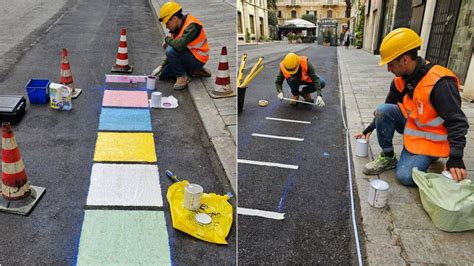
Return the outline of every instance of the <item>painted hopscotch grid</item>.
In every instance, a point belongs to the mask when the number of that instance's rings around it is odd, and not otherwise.
[[[102,131],[152,131],[151,122],[150,111],[147,109],[136,109],[114,108],[102,108],[100,116],[99,125],[99,130]]]
[[[111,164],[103,163],[94,163],[91,175],[91,183],[87,200],[87,206],[104,206],[112,209],[106,209],[86,210],[81,234],[77,264],[82,265],[126,264],[135,265],[172,265],[167,229],[163,211],[113,210],[117,206],[129,206],[137,208],[139,206],[163,206],[158,169],[157,164],[117,164],[121,162],[139,162],[156,163],[156,155],[154,145],[153,133],[141,133],[98,132],[94,161],[115,162]],[[142,94],[125,91],[125,94],[117,93],[112,93],[105,91],[103,103],[111,105],[117,105],[137,108],[148,107],[147,93]],[[116,112],[107,113],[101,118],[102,130],[114,124],[120,123],[120,112],[124,112],[125,116],[130,116],[130,112],[126,114],[124,110],[132,111],[140,109],[133,109],[117,108]],[[151,128],[150,110],[146,108],[150,132]],[[123,99],[134,95],[137,99]],[[137,130],[140,126],[135,125],[131,131]],[[103,108],[102,113],[106,109],[114,108]],[[142,103],[146,100],[146,106]]]
[[[122,107],[143,108],[149,108],[148,95],[146,91],[134,91],[112,90],[104,90],[103,106],[110,107]]]
[[[162,211],[145,211],[135,210],[131,211],[115,210],[85,210],[85,215],[81,235],[77,265],[171,265],[170,251],[164,214]]]
[[[97,163],[92,166],[91,181],[87,201],[87,206],[148,206],[163,207],[163,202],[157,165],[138,164],[103,164]]]
[[[143,162],[154,163],[157,161],[153,136],[153,133],[127,133],[105,132],[99,132],[96,144],[96,148],[94,156],[94,161],[99,162]]]

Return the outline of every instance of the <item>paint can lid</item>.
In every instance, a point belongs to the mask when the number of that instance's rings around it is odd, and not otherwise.
[[[195,215],[195,220],[199,223],[205,225],[210,224],[212,222],[212,218],[207,214],[203,213],[199,213]]]
[[[361,138],[360,138],[356,140],[358,143],[365,143],[363,144],[368,143],[367,139]]]
[[[370,185],[376,189],[379,190],[387,190],[389,189],[389,185],[386,181],[379,179],[375,179],[371,181],[370,180]]]
[[[269,104],[267,100],[259,100],[259,106],[264,107],[269,105],[267,104]]]
[[[187,184],[185,188],[189,193],[196,194],[203,193],[203,189],[202,186],[201,186],[197,184]]]

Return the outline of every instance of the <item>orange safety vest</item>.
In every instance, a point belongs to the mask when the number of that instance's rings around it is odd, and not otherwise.
[[[198,24],[201,28],[200,34],[194,40],[187,44],[187,47],[195,57],[197,59],[204,64],[208,61],[209,57],[209,48],[203,24],[195,17],[190,14],[188,14],[178,34],[175,36],[171,33],[171,39],[179,39],[183,34],[186,28],[191,24]]]
[[[403,103],[398,104],[405,118],[407,119],[404,131],[404,146],[410,153],[438,157],[449,157],[450,146],[447,139],[448,133],[444,125],[444,121],[438,114],[430,102],[430,94],[435,84],[443,77],[451,77],[455,79],[458,85],[458,90],[460,90],[460,82],[454,73],[448,69],[437,65],[434,65],[421,80],[414,89],[413,98],[406,94],[403,99]],[[404,80],[400,77],[395,77],[394,82],[396,89],[401,93],[405,86]]]
[[[306,56],[299,56],[299,65],[301,68],[301,75],[300,80],[309,83],[313,82],[312,81],[311,77],[308,74],[308,60]],[[289,79],[292,76],[288,72],[284,66],[283,61],[280,64],[280,68],[285,78],[285,79]]]

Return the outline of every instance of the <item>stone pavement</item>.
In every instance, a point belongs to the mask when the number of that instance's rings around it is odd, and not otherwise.
[[[210,78],[193,79],[188,88],[209,138],[214,147],[227,176],[234,190],[237,191],[236,182],[236,144],[237,120],[236,97],[232,97],[216,99],[211,98],[208,92],[214,88],[216,75],[220,57],[222,46],[227,46],[227,56],[229,64],[229,70],[232,87],[235,92],[236,66],[236,5],[235,1],[221,0],[203,0],[197,1],[185,0],[177,1],[183,8],[185,14],[190,13],[197,17],[204,25],[206,32],[210,49],[210,58],[206,66],[214,75]],[[155,12],[156,16],[159,17],[160,6],[166,2],[165,0],[150,0],[150,3]],[[161,23],[165,34],[169,33]],[[158,44],[156,49],[161,49],[160,44]]]
[[[353,160],[355,173],[354,178],[360,202],[360,216],[363,224],[359,229],[361,242],[365,243],[366,255],[366,261],[372,265],[386,264],[474,264],[474,231],[455,233],[449,233],[441,231],[434,226],[429,217],[423,210],[417,188],[410,188],[403,186],[397,182],[394,169],[375,177],[387,181],[390,185],[390,189],[387,207],[382,209],[374,208],[368,205],[367,198],[369,178],[362,173],[362,167],[381,152],[377,142],[376,136],[371,136],[369,158],[360,158],[353,155]],[[386,67],[378,67],[379,56],[373,55],[365,51],[352,48],[346,49],[341,46],[338,50],[338,59],[349,129],[351,134],[351,146],[354,152],[355,143],[353,135],[360,132],[372,121],[374,109],[385,100],[393,74],[387,71]],[[474,179],[474,103],[463,102],[463,109],[469,120],[470,128],[467,137],[467,146],[464,153],[464,161],[469,171],[469,178]],[[397,134],[394,142],[396,153],[400,154],[402,143],[401,135]],[[432,171],[441,171],[445,160],[441,160],[432,167]]]

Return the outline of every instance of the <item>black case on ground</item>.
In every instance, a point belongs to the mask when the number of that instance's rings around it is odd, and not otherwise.
[[[11,124],[15,124],[19,122],[24,114],[25,114],[26,102],[25,98],[21,96],[15,95],[0,95],[0,122],[10,122]]]

